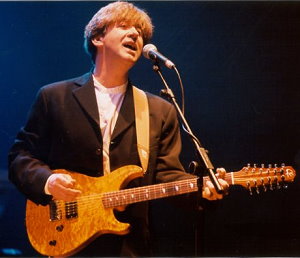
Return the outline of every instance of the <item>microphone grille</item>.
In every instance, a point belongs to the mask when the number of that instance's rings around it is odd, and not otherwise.
[[[149,55],[149,51],[157,51],[157,49],[155,45],[151,44],[146,44],[143,48],[143,52],[142,50],[144,57],[145,57],[149,59],[150,59]]]

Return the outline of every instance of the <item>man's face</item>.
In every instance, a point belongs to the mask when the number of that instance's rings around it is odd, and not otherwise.
[[[143,40],[141,30],[132,25],[129,25],[125,22],[121,22],[119,23],[113,24],[108,27],[104,36],[101,37],[102,44],[101,49],[101,57],[111,62],[118,62],[125,63],[130,66],[133,66],[140,56],[142,52],[143,44]]]

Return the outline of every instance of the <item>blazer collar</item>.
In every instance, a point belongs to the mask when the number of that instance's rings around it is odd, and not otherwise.
[[[99,114],[98,109],[94,87],[93,76],[92,78],[92,73],[88,73],[76,79],[75,79],[74,83],[81,86],[73,90],[73,94],[82,107],[92,120],[97,124],[98,128],[100,128]],[[127,88],[121,108],[118,117],[111,139],[112,141],[132,124],[135,120],[135,115],[133,101],[132,83],[129,81]]]
[[[120,109],[120,110],[116,124],[111,138],[112,141],[125,130],[135,121],[135,115],[133,101],[132,83],[129,81],[122,105]]]
[[[73,82],[81,87],[74,88],[73,93],[75,97],[81,106],[93,121],[99,126],[100,124],[99,119],[99,115],[94,86],[93,78],[92,77],[92,73],[88,73],[78,78]]]

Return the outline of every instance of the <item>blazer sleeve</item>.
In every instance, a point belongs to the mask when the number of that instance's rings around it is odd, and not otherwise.
[[[159,183],[172,182],[170,181],[182,180],[197,177],[194,175],[190,174],[185,171],[181,163],[179,158],[181,150],[181,139],[179,127],[179,123],[177,117],[177,113],[173,105],[170,105],[166,118],[163,124],[161,136],[158,150],[156,168],[156,182]],[[176,196],[168,199],[172,202],[177,206],[191,211],[196,210],[202,210],[205,204],[202,198],[202,191],[200,188],[198,191],[193,193]]]
[[[50,123],[47,110],[46,97],[42,90],[40,90],[32,107],[26,124],[19,132],[16,137],[15,141],[10,150],[8,156],[8,166],[9,178],[24,195],[36,203],[45,205],[50,201],[51,196],[45,194],[43,189],[48,178],[52,173],[50,168],[45,163],[49,147],[49,139],[51,138],[50,131]]]
[[[178,120],[176,111],[173,105],[168,105],[164,121],[163,121],[161,134],[159,142],[156,167],[156,179],[158,183],[165,182],[176,181],[176,180],[192,178],[194,177],[193,175],[186,173],[181,163],[179,158],[181,150],[181,139]]]

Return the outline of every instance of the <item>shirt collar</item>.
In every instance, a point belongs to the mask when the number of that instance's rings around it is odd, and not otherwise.
[[[124,83],[124,84],[108,88],[104,86],[98,81],[97,80],[93,74],[93,79],[95,88],[96,88],[102,93],[110,94],[114,94],[125,93],[127,86],[128,82]]]

